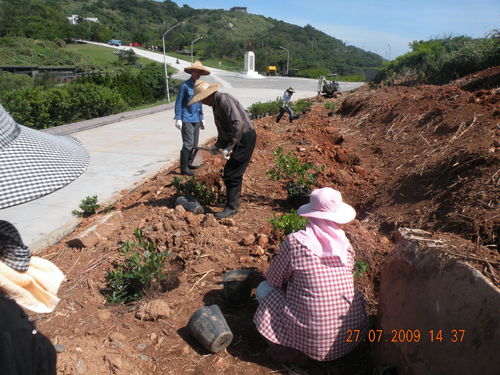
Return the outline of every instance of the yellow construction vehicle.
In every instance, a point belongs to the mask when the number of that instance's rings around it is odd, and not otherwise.
[[[274,76],[276,75],[276,70],[277,72],[276,66],[267,66],[266,71],[266,75],[269,76],[269,75]]]

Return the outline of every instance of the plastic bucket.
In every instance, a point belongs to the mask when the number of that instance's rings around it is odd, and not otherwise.
[[[229,303],[237,305],[246,302],[250,298],[252,286],[251,283],[252,270],[236,269],[237,270],[232,270],[225,273],[223,278],[224,294],[226,298]]]
[[[233,338],[233,335],[218,305],[212,305],[210,306],[205,306],[197,310],[191,317],[188,323],[188,329],[193,336],[203,347],[211,352],[216,353],[225,349],[231,342]]]

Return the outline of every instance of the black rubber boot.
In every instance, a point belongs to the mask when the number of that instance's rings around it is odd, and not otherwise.
[[[187,150],[183,149],[180,152],[180,164],[181,174],[189,176],[193,176],[196,174],[195,173],[191,171],[188,165],[189,163],[189,157],[191,153]]]
[[[240,200],[241,186],[234,188],[228,189],[227,198],[227,203],[223,211],[215,214],[214,215],[217,219],[221,219],[231,217],[237,213],[240,206]]]
[[[199,169],[197,168],[201,167],[201,163],[200,165],[194,165],[192,164],[194,160],[195,156],[195,152],[193,149],[193,151],[189,153],[188,166],[191,169]]]

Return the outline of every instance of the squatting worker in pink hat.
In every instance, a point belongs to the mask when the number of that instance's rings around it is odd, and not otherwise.
[[[227,199],[225,207],[223,211],[215,214],[215,218],[227,218],[237,213],[240,206],[240,196],[242,185],[243,175],[251,159],[256,142],[256,133],[248,115],[244,108],[234,97],[227,93],[218,92],[221,84],[215,84],[211,85],[201,80],[196,82],[195,89],[195,95],[188,104],[190,105],[199,102],[212,107],[214,116],[215,123],[218,133],[218,137],[216,142],[211,148],[211,152],[216,153],[221,150],[222,155],[227,161],[224,168],[223,178],[227,192]]]
[[[203,75],[209,75],[210,71],[199,61],[195,61],[190,67],[187,67],[183,70],[192,76],[180,85],[176,99],[175,106],[175,125],[181,132],[183,144],[180,154],[180,168],[183,175],[191,176],[195,174],[191,169],[198,168],[192,164],[194,156],[194,151],[198,144],[200,129],[204,130],[204,120],[202,104],[200,103],[188,104],[194,94],[194,86],[196,81]]]
[[[344,232],[339,225],[350,222],[356,215],[355,210],[349,205],[342,201],[341,193],[331,188],[328,187],[314,190],[310,196],[310,203],[300,207],[297,213],[309,219],[306,229],[288,235],[282,243],[279,252],[272,260],[266,273],[266,280],[259,285],[256,291],[256,296],[259,303],[254,319],[257,329],[269,342],[268,354],[276,360],[304,363],[311,359],[322,361],[330,361],[343,356],[352,351],[359,341],[348,342],[348,330],[360,330],[363,335],[366,330],[367,324],[363,298],[355,288],[353,279],[354,251]]]

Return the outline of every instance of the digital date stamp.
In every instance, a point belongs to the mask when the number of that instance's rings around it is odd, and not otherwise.
[[[396,343],[441,343],[446,342],[455,343],[459,343],[463,341],[465,336],[465,329],[452,329],[448,330],[440,329],[434,329],[423,331],[419,329],[393,329],[389,331],[385,331],[380,329],[370,329],[365,336],[361,330],[353,329],[348,329],[346,332],[347,336],[345,341],[350,343],[357,342],[364,342],[377,343],[381,342]]]

